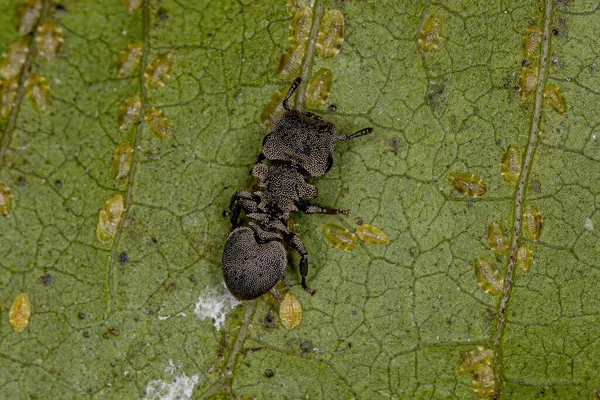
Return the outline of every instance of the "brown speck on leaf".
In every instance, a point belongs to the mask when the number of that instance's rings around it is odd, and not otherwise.
[[[274,373],[271,369],[266,369],[264,373],[266,377],[271,378],[269,377],[273,377]]]

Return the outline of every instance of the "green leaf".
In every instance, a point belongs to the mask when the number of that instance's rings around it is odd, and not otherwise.
[[[268,297],[238,305],[223,288],[220,262],[229,222],[223,215],[234,191],[250,188],[248,175],[267,130],[259,119],[271,96],[289,86],[291,79],[278,77],[279,58],[289,45],[288,27],[292,19],[285,1],[146,1],[132,13],[118,0],[43,2],[42,17],[53,19],[63,31],[64,43],[54,62],[42,59],[33,34],[23,37],[29,48],[13,106],[0,123],[0,183],[10,189],[12,204],[7,216],[0,216],[0,389],[4,398],[223,398],[475,398],[471,379],[481,382],[485,361],[493,373],[489,390],[500,398],[595,398],[600,389],[598,350],[600,186],[598,38],[600,34],[600,9],[596,1],[474,2],[314,1],[310,41],[300,72],[304,79],[300,99],[312,72],[328,67],[334,75],[329,98],[314,111],[348,134],[372,125],[375,133],[337,145],[333,167],[325,177],[313,181],[319,189],[317,204],[351,210],[351,216],[293,215],[309,255],[309,286],[318,291],[312,297],[299,286],[298,256],[292,255],[285,281],[303,306],[302,324],[288,331],[278,319],[276,301]],[[358,219],[382,229],[390,240],[386,245],[362,244],[353,252],[333,248],[321,233],[324,224],[340,224],[353,231]],[[326,12],[338,8],[345,17],[345,38],[340,54],[323,60],[314,53],[318,27]],[[6,0],[0,6],[0,49],[5,52],[19,38],[16,14],[22,1]],[[126,204],[114,235],[99,239],[96,232],[100,211],[106,201],[119,193]],[[479,288],[472,262],[481,257],[493,260],[505,282],[498,297]],[[482,197],[468,197],[451,187],[449,174],[463,171],[481,178],[488,190]],[[504,182],[499,164],[510,143],[523,151],[523,172],[518,182]],[[29,100],[24,82],[34,73],[44,77],[50,89],[48,111],[42,114]],[[9,308],[19,293],[28,293],[32,310],[28,326],[19,333],[9,324]],[[147,85],[143,74],[158,56],[173,55],[172,76],[154,89]],[[509,254],[496,258],[488,246],[486,231],[492,220],[508,226]],[[128,139],[135,151],[127,178],[115,180],[112,168],[114,147]],[[129,130],[120,131],[119,106],[139,92],[143,116]],[[124,77],[116,76],[121,52],[134,42],[142,42],[141,64]],[[542,233],[536,242],[524,232],[521,212],[531,204],[543,215]],[[143,114],[153,106],[161,109],[172,133],[162,140],[153,134]],[[518,88],[523,65],[539,67],[539,83],[524,100]],[[525,60],[523,35],[534,22],[545,32],[540,48]],[[542,93],[549,84],[558,87],[566,99],[568,110],[561,115],[548,105]],[[465,374],[458,373],[462,359],[480,346],[494,353]],[[421,29],[432,29],[434,13],[443,21],[437,46],[420,46]],[[533,261],[529,274],[518,269],[514,258],[521,243],[533,249]]]

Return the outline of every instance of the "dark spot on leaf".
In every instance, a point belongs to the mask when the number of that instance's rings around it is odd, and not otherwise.
[[[89,338],[91,336],[89,331],[84,331],[82,334],[84,338]]]
[[[119,262],[122,263],[126,263],[128,260],[128,256],[126,252],[121,252],[119,256]]]
[[[78,313],[78,318],[83,320],[84,319],[88,316],[85,313],[81,312]]]
[[[312,350],[314,347],[313,343],[310,341],[305,341],[301,343],[300,347],[303,353],[306,353]]]
[[[272,312],[270,311],[269,311],[266,316],[264,320],[264,324],[265,328],[272,329],[276,328],[276,324],[274,321],[274,316]]]
[[[264,373],[266,377],[270,378],[273,377],[274,373],[271,369],[266,369]]]
[[[41,275],[41,279],[43,283],[47,286],[51,286],[53,278],[54,277],[50,274],[46,274],[42,276]]]
[[[328,106],[328,111],[331,113],[335,113],[337,110],[337,106],[333,104],[332,104]]]
[[[19,176],[17,180],[17,184],[21,187],[22,187],[26,186],[27,182],[26,178],[23,176]]]
[[[60,180],[56,180],[55,183],[55,187],[58,189],[62,188],[62,184],[63,185],[61,181]]]

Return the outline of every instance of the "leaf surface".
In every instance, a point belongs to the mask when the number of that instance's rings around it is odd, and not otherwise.
[[[494,392],[501,398],[594,398],[599,391],[599,267],[600,75],[598,69],[600,9],[596,1],[472,2],[314,1],[311,41],[301,68],[300,101],[312,72],[328,67],[334,76],[326,103],[313,110],[347,134],[372,125],[374,134],[337,144],[332,170],[314,182],[320,191],[317,204],[351,210],[350,217],[294,215],[293,221],[309,253],[309,285],[318,292],[311,298],[299,285],[298,257],[292,255],[285,281],[302,304],[302,324],[289,331],[280,324],[275,301],[268,297],[238,305],[223,288],[220,262],[229,222],[223,215],[234,191],[250,188],[249,172],[267,132],[259,117],[273,94],[288,87],[291,80],[278,78],[277,67],[288,42],[288,27],[292,19],[284,1],[146,1],[132,13],[118,0],[60,2],[43,1],[42,17],[56,20],[65,40],[54,62],[39,56],[32,34],[23,38],[30,46],[13,109],[1,122],[0,183],[10,188],[12,203],[8,217],[0,217],[0,388],[5,398],[224,398],[474,398],[470,376],[457,372],[462,358],[478,346],[493,349]],[[354,230],[359,219],[382,230],[390,238],[386,245],[361,244],[354,252],[331,247],[321,230],[329,222]],[[345,17],[345,40],[337,57],[319,59],[314,50],[319,23],[327,11],[338,8]],[[122,194],[125,206],[114,239],[101,243],[96,233],[100,210],[107,200]],[[472,261],[481,256],[494,260],[506,285],[499,297],[482,291],[475,278]],[[0,5],[0,49],[5,52],[19,37],[15,17],[22,2],[7,0]],[[50,88],[48,112],[42,113],[29,101],[24,81],[32,72],[44,76]],[[523,151],[523,175],[515,184],[503,180],[499,163],[510,143]],[[449,174],[465,171],[482,179],[488,191],[480,197],[467,197],[450,186]],[[19,293],[28,293],[32,312],[26,330],[17,333],[9,323],[9,308]],[[496,259],[487,244],[487,226],[501,220],[509,232],[509,253]],[[143,74],[158,56],[173,55],[172,74],[154,88],[147,85]],[[113,152],[124,139],[136,150],[127,179],[114,179]],[[129,130],[120,131],[119,106],[134,94],[140,94],[143,115]],[[121,52],[134,42],[144,43],[139,66],[123,77],[116,76]],[[440,41],[434,49],[420,47],[421,30],[434,13],[443,21]],[[521,213],[530,204],[544,216],[540,237],[536,242],[525,234]],[[534,22],[545,32],[539,52],[525,60],[522,37]],[[524,100],[519,91],[520,74],[525,64],[539,65],[539,84]],[[171,134],[162,139],[153,134],[143,114],[154,106],[163,112]],[[569,109],[560,115],[542,98],[545,86],[554,85],[563,92]],[[514,267],[517,249],[522,243],[533,248],[533,261],[529,274]]]

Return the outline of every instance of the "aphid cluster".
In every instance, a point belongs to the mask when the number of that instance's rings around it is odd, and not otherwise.
[[[317,188],[305,181],[307,176],[316,177],[322,176],[331,168],[333,160],[332,156],[336,141],[353,139],[372,132],[373,128],[365,128],[349,136],[338,134],[334,125],[311,113],[289,108],[288,101],[300,83],[301,78],[297,78],[292,84],[282,103],[285,112],[277,121],[263,142],[262,149],[250,174],[258,179],[258,188],[254,191],[238,191],[233,195],[230,205],[232,229],[227,238],[222,259],[224,280],[231,293],[239,300],[250,300],[266,294],[281,278],[287,265],[286,245],[300,254],[300,271],[302,287],[311,294],[315,292],[305,284],[308,273],[308,253],[299,237],[289,230],[288,223],[291,211],[299,211],[309,214],[347,214],[348,211],[318,206],[310,203],[318,196]],[[247,221],[242,221],[239,214],[243,211]]]
[[[535,89],[537,86],[539,74],[539,56],[542,39],[542,31],[538,24],[532,24],[526,31],[523,38],[523,51],[525,58],[520,76],[520,90],[522,99],[526,99]]]
[[[441,42],[443,35],[443,20],[441,16],[437,14],[432,14],[422,25],[420,36],[418,40],[418,44],[423,51],[431,51],[436,50],[439,46]]]
[[[40,22],[41,13],[43,4],[41,0],[26,0],[19,10],[18,15],[19,19],[18,28],[20,36],[26,36],[35,30],[35,47],[39,56],[50,62],[54,61],[64,42],[63,30],[49,17]],[[9,46],[0,65],[0,74],[5,80],[0,81],[0,117],[7,118],[17,101],[18,80],[22,72],[29,53],[29,43],[25,37],[18,40]],[[34,72],[30,72],[24,84],[29,100],[35,109],[42,113],[48,112],[50,88],[45,78]]]
[[[523,99],[527,98],[537,87],[539,75],[539,54],[543,37],[542,29],[536,24],[532,24],[525,32],[523,40],[523,51],[525,58],[520,78],[520,91]],[[553,85],[548,85],[544,91],[543,95],[548,105],[560,114],[564,114],[567,110],[567,105],[562,91],[557,87]]]
[[[492,367],[492,362],[494,356],[492,350],[480,346],[466,354],[459,365],[459,372],[463,374],[472,374],[472,385],[474,393],[480,398],[487,399],[493,399],[495,392],[495,379]]]
[[[312,0],[288,0],[288,9],[293,15],[289,30],[289,38],[290,44],[281,57],[278,69],[279,76],[284,78],[297,74],[303,64],[306,53],[313,20]],[[319,27],[319,31],[316,46],[316,53],[322,58],[334,57],[339,53],[344,40],[344,16],[339,10],[331,10],[324,15]],[[333,76],[332,71],[327,68],[321,68],[311,78],[306,89],[306,105],[310,108],[315,108],[324,103],[331,88]],[[273,95],[269,103],[262,112],[261,121],[268,127],[284,112],[280,105],[285,91],[280,91]]]

